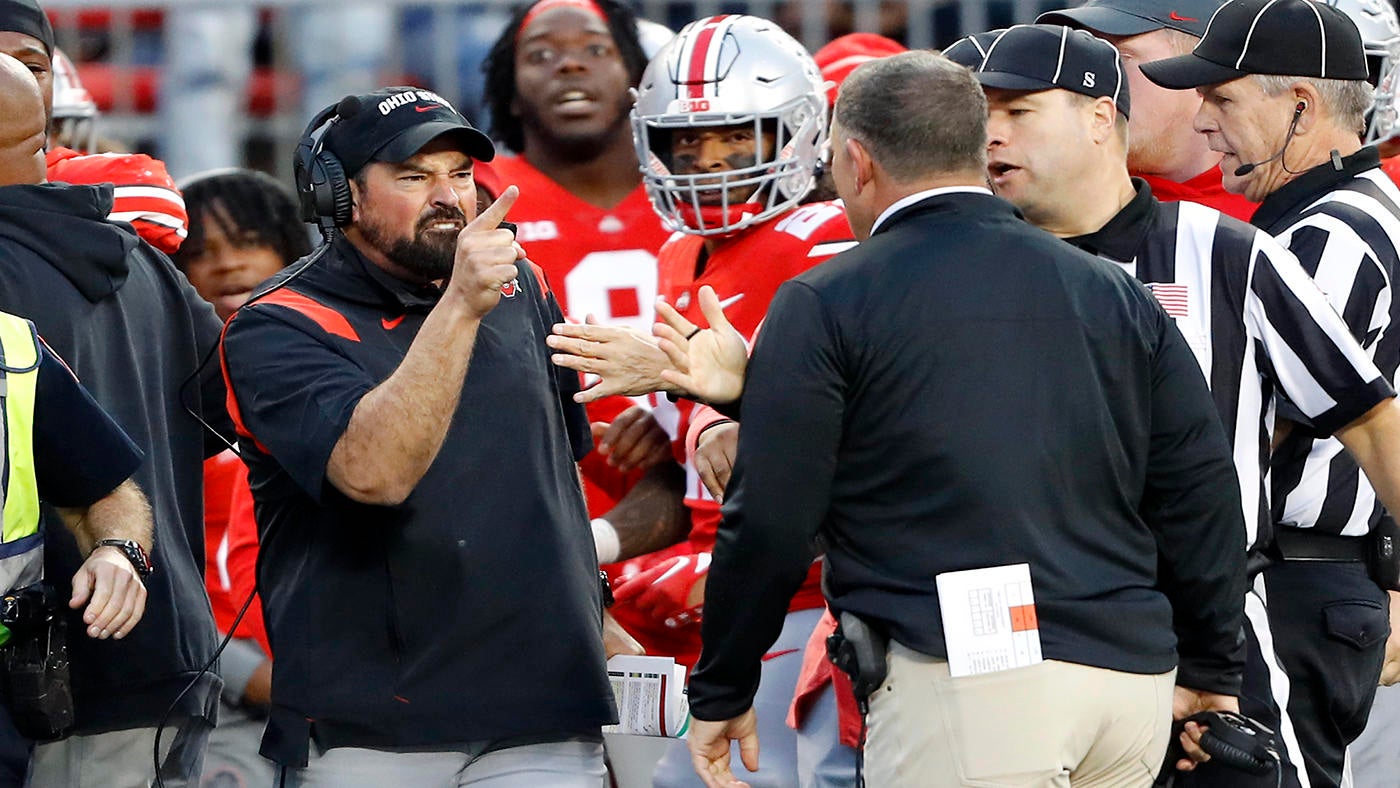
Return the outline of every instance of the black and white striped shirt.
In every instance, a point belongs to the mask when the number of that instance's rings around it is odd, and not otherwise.
[[[1395,303],[1391,279],[1400,266],[1400,191],[1381,169],[1375,148],[1366,148],[1342,161],[1342,170],[1330,164],[1310,170],[1265,199],[1252,221],[1290,249],[1345,321],[1387,380],[1393,383],[1400,360],[1400,331],[1394,329],[1400,304]],[[1353,458],[1335,438],[1319,438],[1306,429],[1294,429],[1276,449],[1272,462],[1273,511],[1276,523],[1328,534],[1364,536],[1379,518],[1382,509],[1373,489]],[[1280,417],[1295,418],[1287,403],[1280,403]]]
[[[1318,429],[1329,430],[1344,426],[1393,392],[1293,255],[1264,232],[1203,205],[1188,202],[1160,203],[1142,181],[1135,180],[1138,192],[1133,201],[1096,233],[1067,240],[1079,247],[1119,264],[1150,288],[1176,322],[1205,373],[1233,451],[1251,549],[1256,553],[1272,541],[1267,474],[1275,411],[1275,392],[1284,392]]]

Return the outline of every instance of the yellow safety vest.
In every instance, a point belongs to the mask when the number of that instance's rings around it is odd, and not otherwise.
[[[36,386],[40,353],[37,335],[29,320],[0,312],[0,409],[4,410],[0,424],[0,442],[4,445],[0,458],[0,493],[3,497],[3,526],[0,530],[0,594],[42,580],[43,560],[39,503],[33,446],[33,432]]]

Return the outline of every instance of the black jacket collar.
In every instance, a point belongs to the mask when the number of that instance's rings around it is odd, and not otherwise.
[[[1341,158],[1342,168],[1338,169],[1330,161],[1308,170],[1265,198],[1250,220],[1257,227],[1268,230],[1281,220],[1300,212],[1318,197],[1331,191],[1339,184],[1365,171],[1379,166],[1380,160],[1378,150],[1373,146],[1368,146],[1351,155]]]
[[[1132,178],[1136,192],[1131,201],[1103,226],[1095,232],[1064,239],[1069,243],[1089,253],[1123,263],[1128,263],[1135,259],[1143,240],[1155,221],[1160,205],[1145,181],[1139,178]]]
[[[996,211],[1013,215],[1019,218],[1023,218],[1011,204],[1000,198],[990,194],[972,191],[959,191],[931,196],[900,209],[886,218],[874,232],[871,237],[883,234],[895,226],[915,217],[929,213],[948,211],[959,211],[977,214],[989,211]]]

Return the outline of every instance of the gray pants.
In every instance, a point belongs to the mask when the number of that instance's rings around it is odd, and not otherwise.
[[[221,708],[217,727],[211,732],[200,784],[201,788],[246,788],[275,784],[276,766],[258,753],[265,726],[263,719],[249,715],[245,709],[225,704]]]
[[[801,788],[857,788],[857,765],[859,752],[840,742],[840,729],[834,684],[828,683],[807,712],[802,726],[797,732],[797,764]]]
[[[155,780],[153,757],[156,728],[137,728],[90,735],[75,735],[60,741],[36,745],[28,785],[32,788],[148,788]],[[207,738],[211,727],[203,718],[189,717],[178,726],[169,725],[161,733],[162,761],[161,776],[166,788],[193,788],[198,785]]]
[[[799,784],[796,732],[786,726],[787,710],[794,696],[806,644],[822,614],[823,608],[789,612],[777,640],[764,658],[759,688],[754,700],[760,743],[760,769],[750,773],[741,762],[737,741],[732,748],[731,765],[735,776],[756,788],[792,788]],[[700,788],[704,785],[694,771],[686,740],[673,741],[654,773],[654,788]]]
[[[385,786],[430,788],[601,788],[605,775],[602,742],[562,741],[512,747],[482,753],[486,745],[468,745],[459,750],[428,752],[394,752],[351,747],[333,748],[318,755],[313,749],[307,768],[280,768],[281,777],[275,788],[381,788]]]
[[[1354,788],[1392,788],[1400,782],[1400,685],[1378,689],[1372,706],[1366,728],[1360,737],[1351,743],[1349,752]]]

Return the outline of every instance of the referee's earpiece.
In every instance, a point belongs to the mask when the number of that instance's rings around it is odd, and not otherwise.
[[[324,141],[327,131],[337,122],[358,112],[361,104],[354,96],[348,96],[336,104],[325,108],[314,117],[303,133],[294,155],[294,174],[302,218],[305,222],[318,224],[327,236],[337,228],[350,223],[353,211],[353,201],[349,184],[341,162],[332,152],[325,150]]]
[[[1307,108],[1307,101],[1299,100],[1296,105],[1295,109],[1294,120],[1296,121]]]

